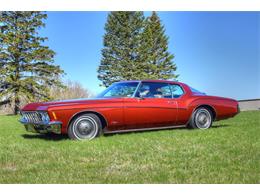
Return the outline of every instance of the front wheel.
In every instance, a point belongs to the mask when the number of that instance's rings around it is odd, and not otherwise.
[[[210,128],[212,124],[213,120],[212,114],[211,111],[206,108],[202,107],[197,109],[193,112],[191,119],[189,123],[189,127],[193,128],[206,129]]]
[[[90,140],[98,136],[99,136],[102,131],[102,125],[100,120],[99,117],[94,114],[83,114],[73,119],[73,120],[69,126],[68,131],[68,135],[70,139],[79,140]]]

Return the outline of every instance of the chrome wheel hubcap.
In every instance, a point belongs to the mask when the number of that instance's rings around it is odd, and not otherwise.
[[[97,135],[98,131],[98,126],[96,122],[92,117],[87,116],[83,116],[76,119],[76,120],[73,125],[73,132],[75,136],[79,139],[92,139]]]
[[[201,109],[197,111],[195,119],[196,126],[200,129],[206,129],[210,127],[211,123],[211,115],[208,110],[204,109]]]
[[[78,125],[78,129],[81,133],[85,134],[89,133],[93,127],[92,128],[92,124],[88,121],[81,121],[81,123],[80,121]]]

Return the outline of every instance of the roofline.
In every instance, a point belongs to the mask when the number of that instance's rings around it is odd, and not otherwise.
[[[190,87],[186,84],[181,82],[176,81],[164,80],[155,80],[149,79],[151,80],[146,79],[148,80],[129,80],[116,82],[114,83],[127,82],[138,82],[140,84],[142,82],[147,82],[160,83],[164,83],[173,84],[180,85],[183,89],[185,92],[185,94],[190,95],[192,94]]]
[[[159,83],[163,82],[166,83],[164,82],[169,83],[176,83],[177,85],[177,83],[181,84],[185,84],[184,83],[176,81],[166,80],[164,80],[160,79],[162,80],[157,79],[159,80],[154,79],[156,80],[151,79],[147,79],[145,80],[124,80],[116,82],[114,83],[127,82],[158,82]]]

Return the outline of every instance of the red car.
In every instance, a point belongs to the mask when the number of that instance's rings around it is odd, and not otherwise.
[[[22,117],[19,121],[25,125],[26,130],[40,133],[51,132],[61,134],[67,134],[71,139],[84,140],[90,140],[102,134],[131,131],[136,131],[158,129],[168,129],[176,127],[184,127],[204,129],[211,127],[213,121],[217,120],[226,119],[235,116],[239,111],[238,102],[232,99],[207,95],[196,90],[183,83],[170,81],[156,80],[144,80],[142,81],[126,81],[114,83],[94,99],[80,99],[41,103],[32,103],[25,106],[21,111]]]

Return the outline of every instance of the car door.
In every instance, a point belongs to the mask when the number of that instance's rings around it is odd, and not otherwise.
[[[124,101],[124,113],[125,129],[132,129],[151,128],[171,126],[175,125],[177,117],[178,112],[178,108],[177,101],[172,98],[172,93],[170,85],[168,83],[158,82],[142,82],[137,90],[136,97],[130,98],[126,98]]]

